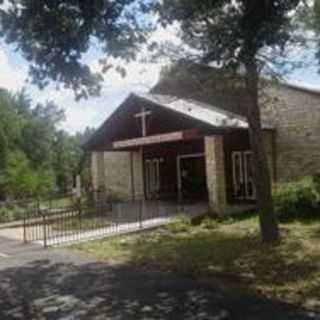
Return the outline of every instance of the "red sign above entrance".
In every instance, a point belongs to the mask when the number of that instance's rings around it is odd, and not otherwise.
[[[200,137],[198,133],[198,130],[194,129],[190,130],[188,130],[168,133],[164,134],[154,135],[144,137],[125,140],[117,141],[113,142],[113,148],[118,149],[123,148],[127,148],[140,146],[170,142],[185,140],[196,139],[194,138]]]

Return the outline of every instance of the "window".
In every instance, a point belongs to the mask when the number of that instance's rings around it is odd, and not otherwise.
[[[251,151],[237,151],[232,153],[232,167],[233,173],[232,171],[233,185],[233,195],[235,199],[241,199],[254,200],[256,197],[256,192],[253,177],[253,155]]]

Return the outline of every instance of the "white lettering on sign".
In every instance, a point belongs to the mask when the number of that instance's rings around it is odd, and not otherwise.
[[[183,140],[184,138],[184,132],[182,131],[178,131],[180,132],[176,132],[165,134],[163,134],[145,137],[118,141],[113,142],[113,147],[116,148],[123,148],[139,146],[160,143],[169,142]]]

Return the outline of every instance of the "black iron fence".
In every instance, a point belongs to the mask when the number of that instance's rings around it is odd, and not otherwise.
[[[167,222],[171,217],[185,212],[185,207],[174,202],[148,201],[113,202],[100,200],[94,203],[84,203],[80,201],[70,206],[63,208],[49,207],[26,211],[23,221],[23,234],[24,242],[38,242],[44,245],[45,247],[58,244],[102,237],[108,235],[124,233],[141,229],[154,227]]]

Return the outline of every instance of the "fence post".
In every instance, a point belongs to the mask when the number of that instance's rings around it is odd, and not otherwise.
[[[46,221],[46,217],[45,213],[41,212],[41,214],[43,218],[43,238],[44,248],[47,248],[47,234]]]
[[[79,217],[79,231],[81,234],[82,230],[82,207],[81,198],[79,198],[78,201],[78,209],[79,215],[78,213]]]
[[[143,227],[143,200],[140,200],[139,203],[140,203],[139,208],[139,228],[142,229]]]
[[[119,221],[121,213],[121,203],[119,202],[117,202],[116,209],[117,207],[116,214],[116,231],[118,231]]]

